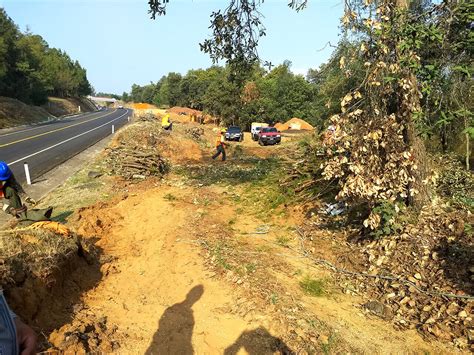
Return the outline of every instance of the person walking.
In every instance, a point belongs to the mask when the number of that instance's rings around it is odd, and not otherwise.
[[[222,161],[224,161],[226,160],[226,156],[225,147],[227,145],[225,142],[225,137],[226,129],[222,129],[217,137],[216,142],[216,152],[212,157],[213,161],[214,160],[221,154],[222,154]]]

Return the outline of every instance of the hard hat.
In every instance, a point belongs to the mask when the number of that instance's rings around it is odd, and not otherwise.
[[[5,181],[9,179],[12,175],[12,173],[6,162],[0,161],[0,179],[1,181]]]
[[[221,133],[226,133],[227,131],[227,129],[226,128],[222,128],[221,131]]]

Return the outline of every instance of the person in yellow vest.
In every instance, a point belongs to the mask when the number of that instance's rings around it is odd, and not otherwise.
[[[226,160],[226,156],[225,147],[227,145],[225,142],[225,137],[226,129],[222,129],[220,132],[220,133],[216,138],[216,152],[212,157],[213,161],[214,160],[221,154],[222,154],[222,161],[224,161]]]
[[[169,114],[165,114],[162,119],[162,128],[165,130],[167,130],[171,131],[172,129],[172,122],[170,120],[170,116]]]

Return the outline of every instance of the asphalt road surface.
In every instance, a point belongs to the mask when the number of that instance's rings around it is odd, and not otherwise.
[[[112,133],[112,124],[116,130],[128,123],[128,117],[133,113],[130,109],[115,109],[88,113],[68,119],[31,126],[18,128],[0,133],[0,160],[8,163],[19,182],[26,182],[24,163],[28,163],[31,179],[33,180],[91,146]]]

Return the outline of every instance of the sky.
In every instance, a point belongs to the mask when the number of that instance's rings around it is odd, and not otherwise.
[[[23,32],[28,27],[32,33],[41,35],[51,46],[64,50],[87,70],[88,79],[97,92],[117,93],[129,92],[133,83],[143,85],[157,81],[169,72],[185,74],[189,69],[208,68],[212,63],[207,54],[200,51],[198,43],[212,35],[209,28],[210,14],[214,11],[225,8],[229,0],[170,0],[166,16],[151,20],[148,14],[148,0],[0,0],[0,4]],[[328,60],[333,49],[328,43],[335,45],[340,37],[339,21],[343,11],[343,0],[309,0],[309,7],[298,13],[288,8],[286,0],[266,0],[260,8],[268,35],[260,40],[259,53],[262,60],[271,62],[275,65],[287,60],[292,62],[291,71],[304,75],[309,68],[316,68]]]

